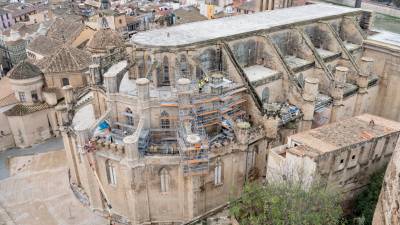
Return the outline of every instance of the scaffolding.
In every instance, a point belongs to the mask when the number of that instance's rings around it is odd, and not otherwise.
[[[146,153],[149,154],[178,154],[177,141],[177,134],[176,130],[177,126],[177,121],[178,117],[174,115],[169,115],[165,110],[160,108],[160,128],[151,128],[151,143],[149,148]]]
[[[199,123],[197,112],[196,100],[199,105],[203,99],[197,98],[197,99],[193,96],[196,83],[192,83],[189,79],[181,79],[179,85],[178,109],[179,119],[178,118],[177,140],[179,148],[179,152],[183,163],[183,169],[184,175],[203,175],[208,173],[209,164],[208,157],[208,152],[209,146],[207,134],[202,124]]]
[[[220,105],[220,100],[219,96],[215,95],[209,95],[204,98],[200,99],[197,99],[193,101],[194,108],[194,112],[196,116],[195,118],[199,127],[204,128],[211,128],[209,127],[214,126],[218,127],[219,126],[221,122]]]
[[[192,82],[187,79],[178,81],[178,109],[179,113],[177,135],[179,150],[183,163],[183,170],[185,175],[203,175],[208,173],[209,163],[209,156],[210,146],[218,142],[222,142],[227,139],[233,140],[234,135],[232,125],[238,118],[242,118],[246,113],[241,107],[246,101],[241,91],[227,91],[227,83],[231,83],[224,72],[218,71],[205,73],[207,78],[199,81],[207,83],[201,85],[198,81]]]
[[[145,153],[149,145],[150,141],[150,135],[149,130],[142,130],[139,135],[138,145],[138,149],[139,153],[143,156]]]
[[[245,110],[243,110],[242,104],[246,102],[247,101],[242,94],[236,94],[234,95],[228,95],[221,99],[222,104],[221,105],[221,114],[222,114],[224,118],[228,118],[232,121],[236,121],[238,119],[243,119],[243,118],[246,114]]]

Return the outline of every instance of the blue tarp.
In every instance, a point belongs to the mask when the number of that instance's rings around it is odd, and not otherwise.
[[[110,126],[106,121],[102,121],[98,126],[99,130],[104,130],[110,128]]]

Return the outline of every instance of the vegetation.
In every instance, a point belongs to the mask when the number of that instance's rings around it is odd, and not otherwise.
[[[355,200],[354,212],[353,213],[352,218],[348,219],[347,225],[371,225],[376,204],[378,200],[382,185],[384,176],[385,174],[385,170],[381,170],[371,175],[370,179],[370,183],[368,184],[367,188],[358,195]]]
[[[256,184],[252,184],[245,187],[242,197],[238,200],[232,202],[230,209],[230,214],[236,218],[242,225],[338,225],[342,215],[342,210],[340,205],[341,199],[339,194],[323,187],[323,185],[313,185],[306,191],[302,186],[291,183],[279,183],[277,184],[270,184],[263,186]]]

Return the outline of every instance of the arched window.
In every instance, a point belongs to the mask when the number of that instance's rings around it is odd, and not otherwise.
[[[163,61],[163,67],[162,84],[165,85],[169,85],[169,64],[168,57],[166,56],[164,56]]]
[[[235,51],[234,52],[238,62],[241,66],[247,66],[247,57],[249,53],[250,52],[246,52],[246,48],[245,43],[241,42],[239,43],[237,43],[234,47]]]
[[[35,90],[31,91],[32,102],[33,101],[35,103],[39,101],[39,99],[38,94],[36,90]]]
[[[262,96],[262,102],[264,103],[268,103],[269,99],[270,91],[269,93],[269,89],[270,88],[266,87],[263,89]]]
[[[216,70],[218,68],[216,67],[218,64],[218,60],[216,51],[213,49],[207,49],[201,54],[199,58],[201,63],[201,66],[204,71],[204,72]]]
[[[69,79],[67,78],[62,78],[62,86],[66,86],[70,84],[69,81]]]
[[[161,192],[168,192],[169,188],[169,174],[167,170],[168,169],[162,168],[160,171],[159,175],[160,177],[160,184]]]
[[[180,68],[181,76],[187,78],[189,78],[189,73],[187,59],[185,55],[181,55],[180,58]]]
[[[305,82],[304,76],[301,72],[298,76],[298,82],[300,86],[300,87],[304,88]]]
[[[133,114],[131,109],[129,108],[128,107],[125,111],[126,121],[127,125],[133,126],[134,125]]]
[[[150,72],[150,71],[152,64],[152,60],[150,56],[147,56],[146,64],[146,68],[147,72],[145,73],[149,74]]]
[[[138,63],[138,75],[140,76],[137,76],[141,78],[145,77],[144,63],[143,60],[140,60]]]
[[[160,120],[160,124],[161,128],[165,128],[166,129],[170,128],[170,125],[169,114],[165,111],[164,110],[161,114]]]
[[[116,185],[117,184],[116,177],[116,173],[115,168],[111,160],[107,159],[105,163],[106,163],[106,171],[108,183],[112,185]]]
[[[247,46],[248,52],[247,50],[248,56],[247,54],[247,59],[246,61],[248,66],[254,65],[256,64],[257,54],[257,44],[254,40],[250,40],[247,42]]]
[[[204,74],[200,67],[198,66],[196,66],[196,79],[198,80],[202,79],[203,74]]]
[[[258,147],[259,146],[255,145],[251,154],[252,154],[251,157],[251,168],[255,167],[256,163],[256,157],[258,153]]]
[[[222,184],[222,163],[220,158],[218,158],[216,162],[216,164],[214,170],[214,185],[218,185]]]

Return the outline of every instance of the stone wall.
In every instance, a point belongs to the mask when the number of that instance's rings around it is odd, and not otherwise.
[[[396,148],[392,156],[392,158],[387,168],[384,179],[381,191],[378,202],[376,206],[375,212],[373,220],[373,225],[396,225],[400,223],[400,160],[400,138],[397,142]]]
[[[246,179],[246,159],[249,153],[235,148],[236,144],[229,147],[223,148],[211,156],[209,168],[207,174],[203,176],[184,176],[179,156],[147,156],[140,159],[132,164],[128,167],[122,163],[124,159],[105,149],[96,154],[96,166],[98,175],[106,193],[113,207],[112,211],[117,214],[127,216],[133,224],[151,221],[154,223],[169,223],[173,222],[177,223],[182,222],[203,214],[226,203],[232,198],[238,197]],[[252,165],[264,172],[265,163],[260,159],[265,159],[266,147],[264,143],[259,141],[257,149],[257,161]],[[114,161],[116,172],[117,181],[116,185],[108,183],[107,177],[106,160],[110,160]],[[222,184],[214,184],[214,169],[217,161],[222,162]],[[161,170],[166,169],[168,173],[168,188],[166,192],[161,191]],[[89,186],[96,187],[96,183],[93,183]]]
[[[4,113],[0,113],[0,151],[4,150],[8,148],[16,146],[15,145],[14,140],[9,123],[7,117]],[[5,108],[10,108],[9,106],[7,107],[2,107]]]
[[[49,121],[48,114],[53,109],[46,109],[22,116],[9,116],[8,119],[10,126],[15,142],[16,146],[24,148],[32,145],[33,144],[41,142],[51,137],[51,128],[49,125]]]
[[[400,75],[399,77],[400,69],[400,52],[399,48],[390,45],[375,41],[367,41],[364,43],[365,51],[365,55],[373,58],[376,60],[374,64],[373,73],[379,76],[379,90],[375,91],[377,95],[376,99],[380,99],[374,104],[370,103],[369,109],[371,113],[390,119],[398,121],[400,120],[400,115],[398,112],[400,108],[400,103],[397,99],[397,96],[400,96],[400,91],[398,87],[400,84]]]

